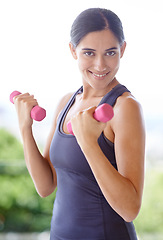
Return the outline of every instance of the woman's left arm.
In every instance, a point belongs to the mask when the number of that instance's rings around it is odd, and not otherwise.
[[[144,165],[145,143],[145,134],[143,117],[140,105],[131,97],[129,97],[116,104],[114,111],[114,118],[110,121],[110,125],[114,133],[115,138],[114,139],[115,153],[118,170],[118,172],[110,163],[103,153],[97,142],[98,137],[103,130],[107,137],[107,125],[103,123],[99,123],[91,117],[95,109],[96,108],[91,108],[83,112],[78,113],[72,120],[73,131],[82,150],[103,193],[106,199],[111,206],[125,221],[129,222],[135,219],[139,212],[141,205],[144,181]]]

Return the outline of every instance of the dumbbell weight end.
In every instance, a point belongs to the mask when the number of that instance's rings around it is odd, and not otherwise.
[[[42,121],[46,116],[46,110],[37,105],[38,106],[34,106],[31,111],[31,118],[37,121]],[[21,94],[21,92],[17,91],[13,91],[10,95],[10,102],[12,102],[14,104],[13,98],[16,96]]]

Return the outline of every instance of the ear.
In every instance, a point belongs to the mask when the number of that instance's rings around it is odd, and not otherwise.
[[[75,48],[71,42],[70,41],[69,46],[71,53],[75,60],[77,60],[76,48]]]
[[[120,58],[122,58],[124,54],[126,48],[126,44],[127,45],[125,41],[124,42],[121,47],[121,54]]]

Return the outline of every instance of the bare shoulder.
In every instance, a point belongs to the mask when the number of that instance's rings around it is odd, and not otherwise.
[[[129,93],[125,93],[120,97],[118,98],[114,108],[115,116],[119,115],[120,116],[125,118],[130,116],[131,118],[134,117],[138,116],[138,115],[142,117],[143,118],[142,106],[141,105],[135,97]]]
[[[131,93],[125,92],[123,95],[118,98],[115,106],[116,108],[127,107],[131,107],[132,104],[132,107],[141,108],[141,105],[138,101]]]
[[[144,120],[142,108],[140,103],[136,100],[134,96],[133,96],[129,93],[125,93],[120,97],[118,98],[114,108],[114,115],[115,117],[113,119],[112,125],[114,133],[115,133],[120,130],[121,134],[122,132],[126,133],[138,131],[136,132],[138,133],[139,131],[144,132]]]
[[[126,137],[128,132],[133,132],[133,128],[137,125],[140,131],[140,129],[144,132],[144,120],[143,113],[141,105],[131,93],[127,92],[125,92],[122,96],[118,97],[114,106],[114,116],[111,121],[108,122],[107,127],[105,130],[105,134],[108,139],[112,142],[115,142],[115,137],[120,135],[120,133],[124,133],[124,137],[125,135]]]

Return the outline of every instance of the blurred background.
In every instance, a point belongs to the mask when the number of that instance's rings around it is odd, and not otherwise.
[[[14,90],[34,94],[40,105],[47,110],[47,117],[42,122],[34,123],[33,129],[35,137],[41,151],[42,151],[50,130],[55,108],[60,98],[68,92],[76,91],[82,84],[80,75],[76,62],[72,58],[68,46],[70,39],[70,29],[73,21],[80,12],[91,7],[104,7],[113,11],[122,19],[127,46],[117,78],[122,84],[126,85],[141,104],[143,108],[146,127],[146,172],[145,185],[142,208],[139,215],[134,223],[140,239],[146,240],[163,239],[163,141],[163,110],[162,106],[163,100],[162,88],[163,84],[162,72],[163,40],[163,33],[162,29],[163,17],[162,13],[163,7],[161,0],[139,0],[135,1],[125,0],[99,0],[79,1],[71,0],[67,1],[37,0],[0,0],[0,81],[1,85],[0,102],[0,239],[21,239],[12,233],[32,233],[31,239],[48,239],[53,205],[55,193],[44,199],[40,198],[36,192],[25,166],[21,139],[18,127],[17,117],[14,106],[9,101],[9,95]],[[29,235],[24,235],[23,239],[31,240]]]

